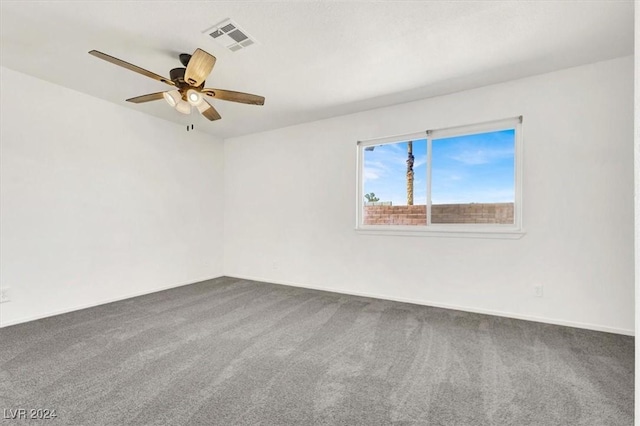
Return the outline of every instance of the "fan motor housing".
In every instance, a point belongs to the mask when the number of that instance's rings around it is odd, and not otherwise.
[[[170,70],[170,76],[171,80],[175,82],[175,81],[180,80],[184,81],[184,77],[186,70],[186,68],[175,68]]]

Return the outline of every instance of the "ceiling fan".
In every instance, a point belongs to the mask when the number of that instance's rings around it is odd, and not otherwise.
[[[141,103],[163,99],[178,111],[184,114],[190,114],[192,105],[205,117],[211,121],[217,120],[221,117],[214,107],[204,97],[255,105],[263,105],[265,100],[262,96],[227,90],[208,88],[204,88],[205,80],[211,72],[216,61],[214,56],[198,48],[192,55],[183,53],[179,55],[181,62],[185,68],[175,68],[170,71],[170,79],[166,78],[142,68],[96,50],[92,50],[88,53],[101,59],[159,81],[174,87],[172,90],[148,94],[125,100],[134,103]]]

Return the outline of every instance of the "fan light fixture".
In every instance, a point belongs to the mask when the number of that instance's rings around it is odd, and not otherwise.
[[[175,109],[179,112],[185,114],[190,114],[191,112],[191,105],[187,102],[183,101],[185,100],[180,99],[180,101],[176,104]]]
[[[198,92],[196,90],[190,89],[187,92],[187,101],[192,105],[197,106],[200,102],[202,99],[202,95]]]
[[[190,104],[182,99],[182,96],[178,90],[173,90],[171,91],[167,91],[162,94],[163,97],[169,105],[173,107],[179,112],[185,114],[191,114],[191,108]]]
[[[181,100],[181,96],[178,90],[171,90],[173,91],[168,91],[163,93],[163,96],[166,101],[170,106],[175,107],[176,107],[180,100]]]

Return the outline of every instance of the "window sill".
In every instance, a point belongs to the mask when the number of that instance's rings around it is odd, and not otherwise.
[[[485,228],[458,226],[454,227],[446,226],[432,226],[427,227],[425,226],[394,226],[390,227],[386,226],[360,226],[355,229],[356,233],[364,235],[397,236],[439,237],[452,238],[474,238],[497,239],[520,239],[527,233],[523,230],[510,227],[495,227]]]

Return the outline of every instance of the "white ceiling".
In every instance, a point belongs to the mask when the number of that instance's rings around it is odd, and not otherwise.
[[[633,54],[633,1],[440,1],[314,2],[118,1],[1,1],[1,65],[131,108],[184,125],[193,123],[199,130],[226,138],[433,96],[626,55]],[[94,48],[167,77],[171,68],[180,67],[178,53],[192,53],[199,46],[219,59],[205,86],[260,94],[267,98],[264,107],[213,100],[223,119],[211,123],[195,112],[190,117],[179,114],[162,101],[137,105],[124,102],[126,98],[169,89],[166,85],[86,54]],[[227,18],[232,18],[259,43],[232,54],[201,32]]]

